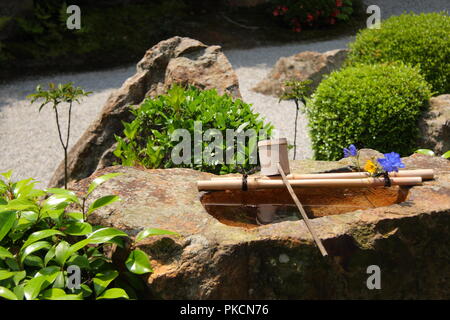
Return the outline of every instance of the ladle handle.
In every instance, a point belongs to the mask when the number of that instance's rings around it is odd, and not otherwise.
[[[301,214],[306,225],[323,256],[327,256],[328,254],[321,241],[315,233],[311,225],[308,217],[301,203],[295,193],[280,164],[278,163],[277,165],[278,169],[283,181],[287,188],[292,198],[300,211]]]

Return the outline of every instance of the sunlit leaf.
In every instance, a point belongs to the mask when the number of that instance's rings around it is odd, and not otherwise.
[[[111,173],[104,175],[97,178],[93,180],[88,189],[88,195],[94,191],[98,186],[107,181],[113,178],[123,174],[124,173]]]
[[[11,291],[9,289],[0,286],[0,297],[1,297],[8,300],[18,300],[17,296]]]
[[[64,233],[61,232],[57,230],[51,229],[45,229],[47,230],[43,230],[35,232],[31,234],[23,245],[22,250],[24,249],[31,244],[35,242],[55,235],[59,235],[64,236]]]
[[[128,257],[125,263],[128,270],[133,273],[138,274],[143,274],[151,272],[153,272],[149,259],[147,255],[147,254],[140,250],[133,250]]]
[[[88,210],[88,215],[92,213],[94,211],[102,207],[113,203],[120,200],[121,199],[117,196],[113,195],[107,195],[95,200],[90,206]]]
[[[101,295],[111,282],[115,279],[116,279],[119,274],[118,272],[114,270],[115,271],[108,271],[104,273],[98,274],[97,274],[93,280],[94,285],[94,289],[96,293],[97,296]]]
[[[129,299],[128,295],[127,294],[124,289],[118,288],[112,288],[114,289],[109,289],[104,292],[101,296],[97,298],[97,300],[104,299]]]
[[[179,235],[178,233],[166,230],[153,228],[148,228],[138,233],[136,237],[136,241],[140,241],[146,238],[151,236],[162,235]]]

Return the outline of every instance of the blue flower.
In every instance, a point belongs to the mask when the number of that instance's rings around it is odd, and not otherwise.
[[[398,172],[399,167],[400,168],[405,168],[405,166],[402,162],[398,153],[393,152],[384,154],[384,158],[379,158],[377,159],[379,163],[382,167],[384,171],[389,172],[394,172],[392,171]]]
[[[357,151],[356,147],[352,144],[348,147],[350,148],[345,148],[343,149],[344,153],[344,157],[346,158],[351,156],[356,157],[357,155]]]

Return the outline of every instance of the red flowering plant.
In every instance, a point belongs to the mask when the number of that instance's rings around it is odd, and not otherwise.
[[[269,0],[273,5],[272,15],[286,25],[292,28],[293,32],[300,32],[305,28],[317,26],[330,25],[336,24],[339,21],[348,21],[353,12],[353,0]]]

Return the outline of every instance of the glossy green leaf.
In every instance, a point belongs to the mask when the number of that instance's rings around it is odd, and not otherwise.
[[[178,233],[166,230],[161,229],[149,228],[138,233],[136,237],[136,242],[144,239],[151,236],[162,235],[179,235]]]
[[[7,205],[5,207],[6,210],[17,211],[33,210],[37,210],[37,205],[32,201],[28,199],[14,199],[10,201],[9,201]]]
[[[72,255],[68,261],[67,260],[67,265],[75,265],[82,269],[88,269],[90,268],[90,264],[88,259],[87,257],[73,254]]]
[[[70,244],[64,241],[62,241],[56,246],[55,251],[55,260],[60,266],[64,266],[64,265],[66,261],[70,256],[72,252],[71,253],[70,246],[71,248]]]
[[[68,294],[63,290],[59,288],[54,288],[46,290],[42,293],[41,297],[42,299],[51,300],[83,300],[83,297],[81,293],[79,294]]]
[[[74,192],[69,190],[58,188],[50,188],[46,190],[48,191],[46,192],[51,193],[59,196],[60,199],[65,199],[65,201],[67,201],[75,203],[79,203],[79,199],[78,198]]]
[[[20,261],[23,262],[27,256],[33,253],[42,249],[49,249],[51,248],[51,244],[49,242],[45,241],[38,241],[26,247],[20,254]]]
[[[442,155],[442,158],[449,159],[450,159],[450,150],[446,152]]]
[[[64,233],[61,232],[57,230],[51,229],[45,229],[47,230],[43,230],[32,233],[25,242],[22,247],[22,251],[24,249],[31,244],[35,242],[55,235],[59,235],[64,236]]]
[[[71,213],[66,213],[65,215],[70,218],[79,222],[84,222],[84,220],[83,213],[81,212],[69,212]]]
[[[97,300],[104,299],[129,299],[128,295],[127,294],[124,289],[118,288],[113,288],[105,291],[101,296],[97,298]]]
[[[88,215],[95,211],[96,210],[102,207],[113,203],[120,200],[121,199],[117,196],[113,195],[107,195],[95,200],[90,206],[87,213]]]
[[[53,288],[57,288],[64,289],[66,286],[66,276],[64,271],[58,271],[56,275],[56,277],[53,283]]]
[[[10,180],[11,177],[13,172],[14,171],[10,170],[9,171],[2,173],[0,173],[0,175],[4,177],[6,180]]]
[[[92,227],[89,223],[81,222],[68,222],[70,223],[64,225],[62,229],[63,229],[66,234],[79,236],[86,235],[92,232]]]
[[[3,280],[11,278],[15,275],[15,272],[13,272],[6,270],[0,270],[0,281]]]
[[[44,263],[42,258],[36,255],[29,255],[24,259],[23,264],[26,266],[33,267],[44,268]],[[27,269],[26,267],[25,269]]]
[[[71,201],[67,197],[59,195],[52,195],[44,202],[42,206],[43,210],[57,210],[64,209],[69,205]]]
[[[36,273],[35,277],[44,277],[49,284],[52,284],[56,279],[60,271],[60,268],[56,266],[51,266],[43,268]]]
[[[0,241],[6,236],[11,229],[16,219],[16,211],[0,211]]]
[[[123,173],[110,173],[105,175],[104,175],[97,178],[93,180],[88,189],[88,195],[94,191],[98,186],[107,181],[122,174]]]
[[[0,297],[1,297],[8,300],[18,300],[17,296],[11,291],[9,289],[0,286]]]
[[[24,288],[24,294],[26,299],[29,300],[33,300],[37,298],[41,291],[45,286],[46,281],[46,277],[44,276],[39,276],[28,281]]]
[[[16,271],[14,276],[13,279],[14,282],[16,286],[26,277],[26,271]]]
[[[128,237],[128,235],[122,231],[118,230],[114,228],[106,227],[107,228],[102,228],[98,230],[97,230],[88,236],[87,240],[89,240],[89,243],[93,244],[97,244],[104,243],[116,237]]]
[[[46,265],[55,257],[56,253],[56,245],[54,245],[48,250],[44,258],[44,266],[48,266]]]
[[[108,271],[104,273],[98,274],[97,274],[93,280],[94,285],[94,289],[96,293],[97,296],[101,295],[111,282],[115,279],[116,279],[119,274],[118,272],[114,270],[115,271]]]
[[[72,255],[73,254],[87,245],[90,244],[90,239],[85,239],[76,243],[71,246],[70,247],[69,252],[70,250],[70,254],[68,255]]]
[[[0,246],[0,259],[9,258],[13,258],[12,252],[11,254],[7,249],[6,249]]]
[[[419,149],[415,151],[415,153],[422,154],[430,156],[434,156],[435,154],[432,150],[428,149]]]
[[[151,272],[153,272],[153,270],[151,266],[150,261],[147,255],[147,254],[140,250],[136,249],[131,252],[127,259],[125,263],[128,270],[133,273],[138,274],[143,274]]]

